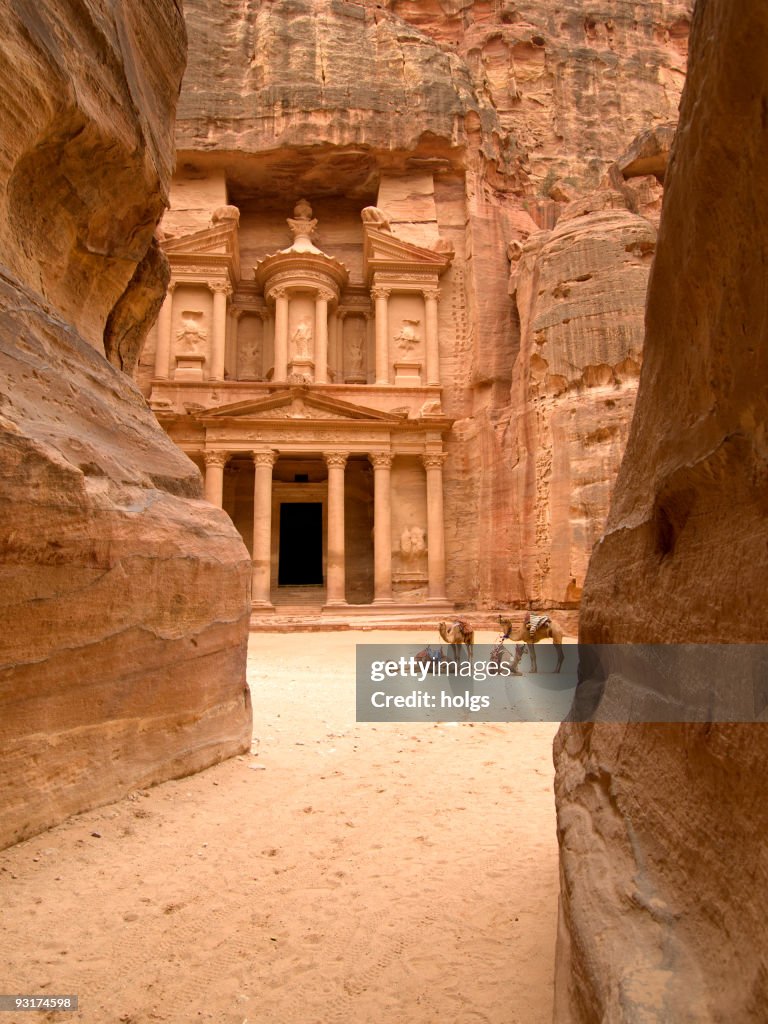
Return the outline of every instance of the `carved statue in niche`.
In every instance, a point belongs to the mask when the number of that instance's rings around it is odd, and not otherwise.
[[[409,354],[414,349],[421,339],[416,329],[421,321],[411,319],[403,319],[400,331],[394,338],[400,352],[404,354]]]
[[[202,326],[203,312],[195,310],[184,310],[181,315],[181,327],[176,333],[178,351],[184,353],[199,354],[204,351],[208,338],[208,333]]]
[[[311,358],[312,328],[309,318],[303,317],[298,323],[292,336],[293,352],[293,358],[300,360]]]
[[[408,525],[403,530],[400,539],[400,553],[404,561],[408,562],[412,562],[416,561],[427,552],[426,541],[426,531],[421,527],[417,525]]]
[[[363,371],[363,364],[365,333],[365,326],[363,321],[359,318],[350,319],[347,352],[348,366],[349,370],[352,375],[360,375]]]
[[[238,354],[239,358],[238,375],[239,379],[257,379],[259,372],[259,367],[261,351],[261,347],[258,339],[252,337],[244,340],[242,344],[238,346]]]

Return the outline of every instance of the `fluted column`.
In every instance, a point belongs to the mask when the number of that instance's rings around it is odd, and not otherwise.
[[[389,351],[389,344],[388,301],[392,290],[380,286],[376,286],[370,291],[375,301],[375,330],[376,350],[375,354],[376,372],[375,383],[380,384],[390,384]]]
[[[218,281],[209,283],[209,287],[213,294],[212,334],[211,349],[210,380],[224,380],[227,325],[227,297],[233,292],[227,282]]]
[[[345,578],[345,521],[344,516],[345,494],[345,468],[348,457],[347,453],[326,453],[325,458],[328,468],[328,528],[326,605],[341,605],[346,603]]]
[[[160,379],[168,379],[170,374],[171,333],[172,329],[173,298],[176,282],[172,281],[168,287],[164,302],[161,307],[157,322],[157,340],[154,375]]]
[[[328,304],[333,297],[332,293],[324,290],[319,290],[315,300],[315,384],[326,384],[328,380]]]
[[[446,595],[445,543],[443,498],[443,464],[446,458],[446,453],[426,453],[422,456],[426,472],[427,530],[428,592],[430,598],[444,599]]]
[[[223,486],[224,470],[229,457],[229,452],[223,451],[204,451],[205,468],[204,495],[205,499],[218,507],[223,507]]]
[[[252,601],[254,606],[271,607],[271,548],[272,470],[277,455],[271,450],[253,451],[253,459],[255,468],[252,566]]]
[[[286,381],[288,373],[288,316],[289,302],[287,290],[283,288],[275,288],[272,293],[276,298],[275,313],[274,344],[274,368],[273,381]]]
[[[439,353],[438,328],[438,301],[440,293],[439,288],[424,289],[425,313],[426,359],[426,380],[428,385],[440,385]]]
[[[391,509],[391,468],[393,457],[391,452],[370,453],[369,457],[374,467],[374,603],[392,602],[392,568],[391,564],[392,548]]]

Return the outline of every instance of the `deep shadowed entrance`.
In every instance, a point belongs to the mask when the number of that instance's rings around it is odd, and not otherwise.
[[[323,584],[322,565],[322,502],[286,502],[280,504],[279,562],[278,573],[278,585],[282,586]]]

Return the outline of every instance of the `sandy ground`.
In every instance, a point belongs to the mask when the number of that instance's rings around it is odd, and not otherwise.
[[[1,1013],[0,1024],[74,1020],[93,1024],[209,1021],[230,1024],[550,1024],[557,893],[557,865],[551,759],[554,724],[356,724],[354,706],[355,642],[422,640],[424,635],[340,632],[328,634],[254,634],[248,664],[254,704],[254,753],[84,815],[0,854],[0,993],[79,993],[81,1010],[75,1014]]]

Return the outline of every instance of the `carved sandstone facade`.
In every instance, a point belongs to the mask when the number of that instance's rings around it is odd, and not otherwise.
[[[440,279],[451,267],[453,248],[442,239],[427,247],[393,235],[384,212],[370,205],[328,224],[329,236],[344,240],[336,248],[350,263],[316,245],[318,224],[308,201],[301,199],[286,222],[293,244],[264,255],[270,240],[259,219],[229,204],[214,208],[208,227],[163,239],[173,278],[150,345],[154,367],[148,387],[151,406],[168,433],[204,472],[206,499],[228,511],[250,549],[253,563],[253,607],[262,610],[293,604],[324,604],[329,611],[373,604],[400,610],[415,602],[438,609],[447,607],[443,491],[444,440],[452,423],[443,413],[439,330]],[[254,235],[261,248],[251,266],[241,259],[242,239]]]

